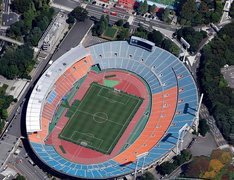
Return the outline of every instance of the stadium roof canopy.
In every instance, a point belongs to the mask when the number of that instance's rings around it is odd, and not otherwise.
[[[36,87],[34,88],[30,98],[29,101],[27,109],[26,118],[26,124],[27,132],[33,132],[40,131],[42,127],[41,126],[41,115],[44,101],[52,87],[56,81],[66,70],[68,68],[75,62],[75,60],[84,58],[85,56],[89,55],[89,52],[82,46],[77,46],[66,53],[54,62],[52,66],[45,71],[37,83]]]

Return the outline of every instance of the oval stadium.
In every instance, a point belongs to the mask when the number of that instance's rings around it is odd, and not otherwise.
[[[198,106],[198,95],[197,88],[192,76],[184,64],[176,57],[170,53],[155,46],[152,42],[133,36],[129,41],[116,41],[101,43],[85,48],[81,44],[67,52],[54,62],[42,75],[35,85],[28,102],[26,116],[26,129],[30,146],[36,156],[46,165],[58,172],[70,177],[88,179],[106,179],[124,176],[129,174],[133,175],[139,171],[156,165],[164,160],[171,151],[179,152],[184,135],[195,125]]]

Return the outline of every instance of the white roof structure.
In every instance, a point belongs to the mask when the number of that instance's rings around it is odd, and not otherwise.
[[[63,55],[52,64],[43,74],[40,78],[33,90],[30,97],[28,104],[26,115],[26,126],[27,132],[32,132],[41,131],[41,117],[43,106],[44,103],[47,96],[57,79],[72,65],[79,60],[85,57],[90,54],[83,46],[80,45],[72,49]]]

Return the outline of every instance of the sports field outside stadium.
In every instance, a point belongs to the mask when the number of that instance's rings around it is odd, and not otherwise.
[[[143,99],[114,89],[109,87],[104,86],[97,83],[92,83],[84,96],[81,101],[75,100],[73,104],[69,108],[66,115],[69,119],[69,120],[59,135],[60,138],[71,142],[100,152],[106,154],[110,154],[114,148],[123,133],[139,108],[143,101]]]

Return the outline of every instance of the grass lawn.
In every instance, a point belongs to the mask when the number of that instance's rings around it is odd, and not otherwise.
[[[108,27],[105,32],[104,32],[102,36],[103,38],[113,40],[115,38],[118,31],[118,29],[114,27]]]
[[[130,95],[96,83],[92,83],[85,95],[81,101],[77,101],[68,109],[69,115],[69,120],[63,129],[59,136],[60,138],[92,149],[101,152],[105,154],[110,154],[130,122],[142,103],[144,99],[131,95]]]

